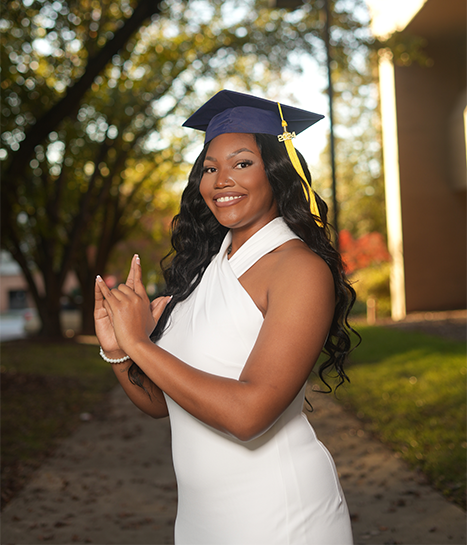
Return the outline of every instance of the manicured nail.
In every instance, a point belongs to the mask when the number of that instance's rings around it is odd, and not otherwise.
[[[100,275],[98,275],[97,274],[96,279],[98,282],[102,282],[103,281]]]
[[[138,254],[135,254],[136,259],[136,263],[139,264],[140,264],[140,258]]]

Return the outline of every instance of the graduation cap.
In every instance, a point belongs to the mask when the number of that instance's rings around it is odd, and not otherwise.
[[[291,139],[324,117],[325,116],[315,113],[254,96],[223,89],[201,106],[182,126],[206,132],[205,143],[209,142],[215,137],[225,133],[269,134],[277,136],[279,141],[284,143],[291,162],[302,179],[302,183],[307,200],[311,198],[310,205],[312,214],[317,217],[320,224],[322,225],[313,191],[304,173]]]

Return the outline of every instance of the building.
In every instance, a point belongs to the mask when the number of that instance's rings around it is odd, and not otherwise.
[[[409,312],[464,309],[467,301],[466,210],[467,169],[466,154],[466,1],[461,0],[367,0],[372,14],[375,34],[384,36],[396,30],[423,38],[426,42],[425,50],[429,59],[427,67],[416,63],[400,66],[393,62],[390,52],[381,52],[380,80],[388,234],[388,242],[393,261],[391,281],[392,313],[394,319],[402,319]]]
[[[33,306],[32,298],[28,294],[28,286],[19,265],[16,263],[8,252],[2,250],[0,253],[0,313],[5,313],[14,310],[21,310]]]

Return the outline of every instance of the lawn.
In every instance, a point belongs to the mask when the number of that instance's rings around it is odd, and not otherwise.
[[[39,466],[46,456],[51,453],[60,438],[68,435],[80,422],[80,416],[84,413],[92,414],[97,409],[105,394],[117,383],[110,366],[100,358],[96,346],[79,344],[71,341],[56,343],[21,340],[1,344],[1,414],[2,502],[2,508],[22,486],[32,470]]]
[[[338,396],[357,416],[365,422],[368,429],[399,453],[413,467],[422,470],[433,485],[447,497],[465,508],[467,447],[466,426],[466,378],[467,368],[465,343],[448,340],[421,333],[378,327],[358,327],[363,342],[352,355],[348,370],[351,383],[340,389]]]

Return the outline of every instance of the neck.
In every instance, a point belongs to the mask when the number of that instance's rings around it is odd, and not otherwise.
[[[228,252],[229,258],[233,256],[247,240],[253,236],[257,232],[279,216],[275,216],[264,221],[247,228],[232,228],[231,231],[232,235],[232,239],[230,247]]]

